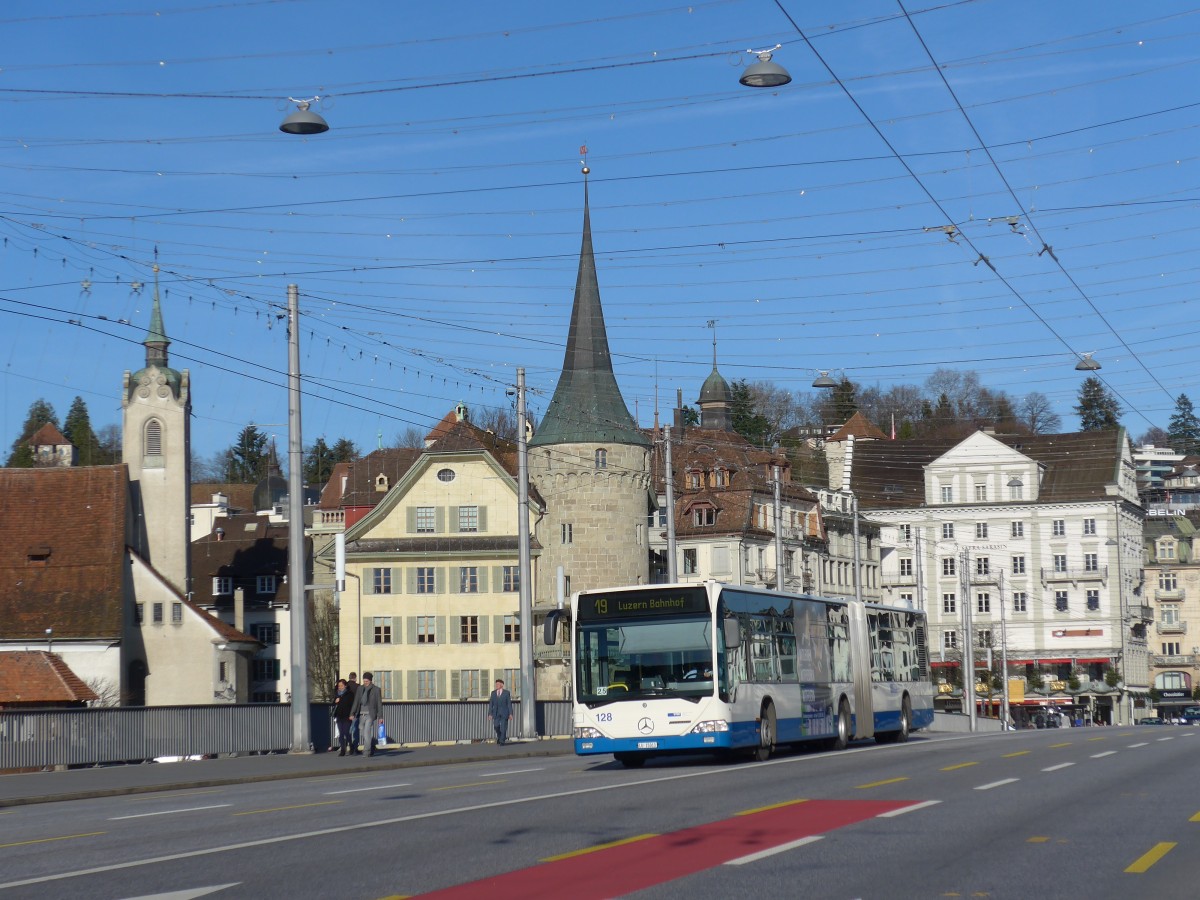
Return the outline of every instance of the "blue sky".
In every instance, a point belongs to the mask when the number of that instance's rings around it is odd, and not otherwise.
[[[628,404],[644,425],[681,390],[692,403],[711,366],[711,319],[716,321],[721,372],[806,393],[817,370],[841,372],[865,385],[919,384],[938,367],[976,370],[991,389],[1048,394],[1069,429],[1080,380],[1074,353],[1094,352],[1135,436],[1167,421],[1178,393],[1195,395],[1197,244],[1200,9],[1172,1],[1143,5],[983,0],[827,3],[757,1],[439,4],[118,0],[110,4],[8,2],[0,14],[7,50],[0,72],[0,323],[9,339],[1,346],[0,434],[11,443],[32,400],[43,396],[64,416],[75,394],[85,397],[95,427],[119,422],[121,372],[141,367],[156,247],[172,365],[192,370],[194,453],[207,458],[252,421],[286,445],[286,333],[278,320],[289,282],[301,287],[305,439],[349,437],[367,450],[413,426],[427,429],[460,400],[475,408],[511,405],[506,390],[524,365],[535,413],[544,410],[560,368],[577,265],[583,196],[579,147],[589,147],[591,211],[600,282],[617,375]],[[794,82],[773,91],[739,86],[747,49],[775,45]],[[313,97],[332,130],[307,139],[278,132],[289,97]]]

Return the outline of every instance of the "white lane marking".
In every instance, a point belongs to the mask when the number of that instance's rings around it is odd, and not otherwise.
[[[1091,755],[1091,758],[1096,759],[1102,758],[1108,756],[1113,755],[1118,751],[1107,751]]]
[[[1069,767],[1075,764],[1072,762],[1066,762],[1042,769],[1043,772],[1051,772]]]
[[[1143,747],[1148,745],[1148,742],[1142,742],[1129,745],[1128,746],[1130,749]]]
[[[134,898],[127,898],[127,900],[196,900],[201,897],[240,885],[240,883],[231,883],[218,885],[161,893]]]
[[[536,768],[533,768],[500,772],[484,773],[479,773],[479,777],[485,777],[502,776],[527,773],[532,772],[543,771],[545,767],[540,767]]]
[[[824,839],[822,835],[812,835],[735,859],[726,861],[725,865],[742,865],[750,863]]]
[[[109,820],[114,821],[170,814],[181,813],[228,807],[232,804],[219,804],[215,805],[160,811],[116,817],[110,817]]]
[[[979,791],[988,790],[998,787],[1017,782],[1021,779],[1015,778],[1009,778],[1003,780],[983,785],[977,786],[974,789]]]
[[[1161,742],[1165,741],[1168,741],[1174,739],[1174,736],[1170,736],[1166,737],[1158,738],[1157,741]]]
[[[334,795],[358,792],[381,790],[400,787],[411,786],[411,783],[399,783],[393,784],[374,786],[325,792],[325,795]]]
[[[880,814],[876,817],[885,818],[894,817],[940,804],[943,801],[931,800],[918,803],[902,808]]]

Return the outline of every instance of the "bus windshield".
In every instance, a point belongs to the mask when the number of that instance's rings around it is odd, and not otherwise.
[[[594,705],[638,697],[679,697],[696,699],[713,695],[715,689],[712,629],[709,617],[628,620],[624,622],[580,623],[577,639],[577,689],[579,702]]]

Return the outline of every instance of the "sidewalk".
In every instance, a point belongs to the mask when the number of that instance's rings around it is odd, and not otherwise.
[[[534,741],[514,740],[502,747],[492,743],[405,746],[400,744],[378,751],[373,759],[360,756],[341,758],[330,752],[306,754],[275,754],[135,765],[117,765],[54,771],[0,775],[0,808],[31,804],[244,783],[429,766],[568,755],[574,750],[570,739],[546,739]]]

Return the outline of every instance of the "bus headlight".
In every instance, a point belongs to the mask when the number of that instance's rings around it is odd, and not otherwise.
[[[593,727],[574,727],[574,739],[580,739],[598,738],[603,737],[601,732]]]
[[[689,733],[695,734],[719,732],[729,732],[729,723],[725,720],[708,720],[697,723]]]

